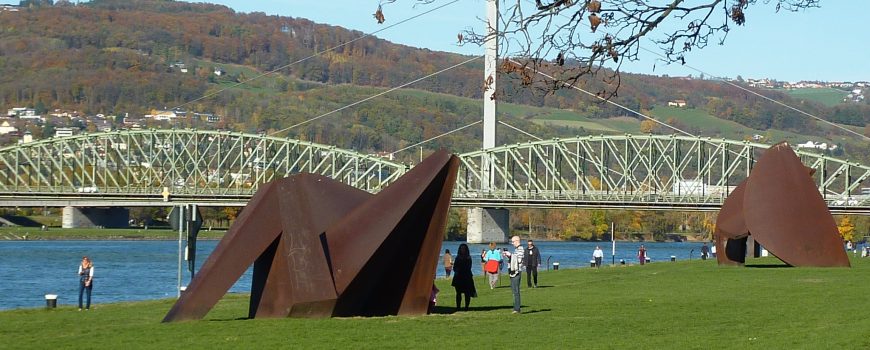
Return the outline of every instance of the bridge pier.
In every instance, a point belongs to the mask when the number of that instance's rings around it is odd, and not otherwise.
[[[62,228],[91,228],[95,227],[122,228],[128,227],[129,223],[129,209],[121,207],[98,208],[90,207],[79,207],[65,206],[62,212]]]
[[[509,210],[501,208],[468,208],[467,239],[467,243],[483,243],[492,242],[501,243],[506,242],[506,238],[509,234]]]

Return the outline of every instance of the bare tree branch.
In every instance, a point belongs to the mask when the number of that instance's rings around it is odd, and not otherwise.
[[[646,38],[658,45],[666,63],[685,63],[689,52],[695,49],[703,49],[712,41],[723,43],[732,25],[741,25],[753,18],[747,13],[754,7],[773,5],[777,10],[796,11],[818,7],[821,0],[548,0],[486,0],[500,2],[499,32],[494,33],[500,40],[499,56],[510,58],[534,69],[543,69],[560,81],[539,84],[533,83],[534,78],[523,76],[518,70],[503,66],[503,71],[522,80],[523,84],[551,92],[568,84],[574,84],[584,79],[597,79],[608,87],[598,93],[608,98],[615,95],[620,83],[619,74],[621,64],[626,60],[637,61],[641,39]],[[463,34],[461,42],[481,45],[488,39],[487,34],[469,30]],[[438,0],[405,0],[430,5]],[[394,3],[399,0],[380,0],[379,5]]]

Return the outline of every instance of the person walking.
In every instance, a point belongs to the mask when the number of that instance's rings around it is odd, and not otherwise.
[[[704,242],[701,248],[701,258],[702,260],[706,260],[708,258],[709,252],[709,248],[706,242]]]
[[[91,300],[93,284],[94,268],[92,262],[88,256],[84,256],[78,269],[78,273],[80,278],[78,302],[78,308],[81,312],[83,304],[83,294],[86,294],[86,299],[85,310],[89,310],[91,304]]]
[[[496,244],[493,242],[489,242],[489,250],[486,251],[485,260],[486,260],[485,267],[485,272],[488,278],[489,285],[491,289],[494,289],[499,280],[499,265],[502,260],[502,256],[500,252],[496,249]]]
[[[483,249],[480,255],[481,265],[481,274],[484,275],[486,274],[486,268],[485,266],[487,261],[486,258],[487,254],[487,250],[485,249]]]
[[[602,263],[603,257],[604,256],[603,251],[600,247],[601,246],[596,246],[595,250],[593,252],[593,258],[595,262],[596,268],[600,268]]]
[[[513,303],[513,309],[512,313],[516,314],[521,312],[520,286],[523,266],[525,261],[525,253],[518,236],[513,236],[511,239],[511,243],[515,248],[514,252],[511,254],[509,266],[509,274],[514,302]]]
[[[533,240],[529,239],[527,242],[527,246],[525,258],[527,259],[525,264],[527,273],[527,287],[533,288],[537,288],[538,278],[538,273],[537,269],[541,262],[540,252],[537,246],[535,246]]]
[[[640,265],[644,265],[646,261],[646,250],[643,244],[641,244],[639,249],[637,253],[638,258],[640,263]]]
[[[445,252],[443,258],[443,264],[445,272],[446,277],[444,278],[450,278],[452,270],[453,270],[453,258],[451,254],[449,249],[445,249]]]
[[[464,243],[459,246],[456,258],[453,265],[455,272],[451,285],[455,288],[456,296],[456,311],[460,310],[462,297],[464,294],[465,306],[465,310],[468,311],[471,297],[477,297],[476,289],[473,280],[472,269],[472,260],[469,249],[467,244]]]

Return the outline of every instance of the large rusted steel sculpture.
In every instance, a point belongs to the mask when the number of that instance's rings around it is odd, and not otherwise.
[[[747,239],[753,239],[761,244],[772,254],[791,266],[850,267],[834,220],[812,179],[812,170],[805,167],[786,142],[782,142],[766,150],[756,164],[749,177],[739,184],[724,202],[717,219],[716,236],[717,260],[720,265],[744,265],[747,251]]]
[[[319,175],[299,174],[263,185],[253,197],[181,297],[164,318],[164,322],[203,318],[252,263],[254,268],[248,317],[288,317],[371,316],[426,313],[458,165],[458,158],[444,151],[438,151],[385,189],[374,195]]]

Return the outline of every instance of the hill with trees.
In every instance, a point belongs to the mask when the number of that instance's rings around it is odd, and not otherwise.
[[[482,60],[475,60],[401,89],[346,109],[341,108],[459,63],[472,57],[394,44],[363,33],[300,18],[236,12],[226,6],[163,0],[96,0],[76,5],[68,1],[26,0],[16,12],[0,11],[0,108],[31,107],[43,115],[53,110],[70,111],[84,115],[114,115],[113,128],[125,128],[123,115],[132,118],[175,107],[222,116],[218,124],[189,118],[174,125],[150,120],[145,127],[186,127],[232,129],[238,131],[271,133],[366,152],[393,152],[480,120],[484,81]],[[620,87],[610,100],[696,135],[745,139],[762,134],[764,142],[817,140],[841,144],[835,155],[870,165],[870,153],[866,142],[728,84],[707,79],[622,73]],[[499,92],[501,120],[542,138],[611,133],[673,133],[630,112],[568,88],[553,89],[546,80],[524,81],[524,74],[502,72]],[[534,231],[536,222],[545,222],[552,231],[540,237],[578,239],[602,238],[604,218],[600,212],[530,211],[515,216],[514,229]],[[858,103],[823,102],[778,90],[757,90],[766,96],[870,136],[870,100]],[[661,234],[683,227],[705,228],[710,218],[696,215],[668,218],[627,211],[616,215],[626,228]],[[456,153],[480,148],[481,128],[470,128],[425,144],[426,149],[446,148]],[[13,123],[39,137],[49,137],[56,126],[74,126],[93,131],[93,125],[56,119],[39,126],[13,119]],[[575,85],[593,93],[608,87],[600,78],[586,77]],[[502,127],[500,143],[526,142],[530,137]],[[463,231],[461,213],[451,213],[452,234]],[[415,161],[420,153],[416,147],[398,155],[400,161]],[[668,107],[670,101],[684,100],[685,107]],[[542,64],[542,69],[555,73],[558,66]],[[341,109],[310,124],[305,121]]]
[[[464,56],[397,45],[362,33],[299,18],[240,13],[221,5],[159,0],[97,0],[73,6],[69,1],[22,1],[22,11],[0,13],[0,107],[33,106],[42,110],[56,109],[75,110],[87,114],[142,115],[155,108],[179,106],[222,114],[227,122],[220,126],[248,131],[279,130],[376,91],[357,87],[386,88],[399,85],[468,59]],[[677,99],[716,118],[732,121],[753,130],[773,129],[823,137],[836,137],[836,131],[820,128],[806,117],[725,84],[709,80],[661,77],[623,73],[618,93],[612,100],[633,110],[646,112]],[[477,110],[455,109],[455,103],[432,103],[433,97],[416,96],[420,114],[403,102],[373,102],[330,120],[342,120],[331,129],[291,131],[290,135],[323,134],[353,132],[396,135],[404,122],[425,126],[401,132],[401,140],[418,141],[476,120]],[[500,97],[504,102],[568,110],[581,118],[602,120],[626,116],[641,120],[625,110],[568,89],[548,90],[523,85],[518,74],[505,74]],[[416,89],[474,99],[482,98],[482,63],[478,60],[441,73],[410,86]],[[870,122],[870,106],[864,104],[827,106],[813,101],[798,101],[781,92],[765,91],[766,95],[832,121],[862,128]],[[359,141],[376,137],[362,136],[351,147],[358,149],[384,149],[382,144]],[[605,84],[592,77],[577,84],[593,92]],[[537,130],[543,136],[582,133],[586,130]],[[436,114],[453,115],[452,121],[440,120]],[[225,69],[230,74],[215,76],[215,69]],[[717,136],[703,130],[695,130],[706,136]],[[348,134],[326,138],[345,139]],[[384,123],[381,118],[401,120]],[[253,80],[266,72],[274,73]]]

